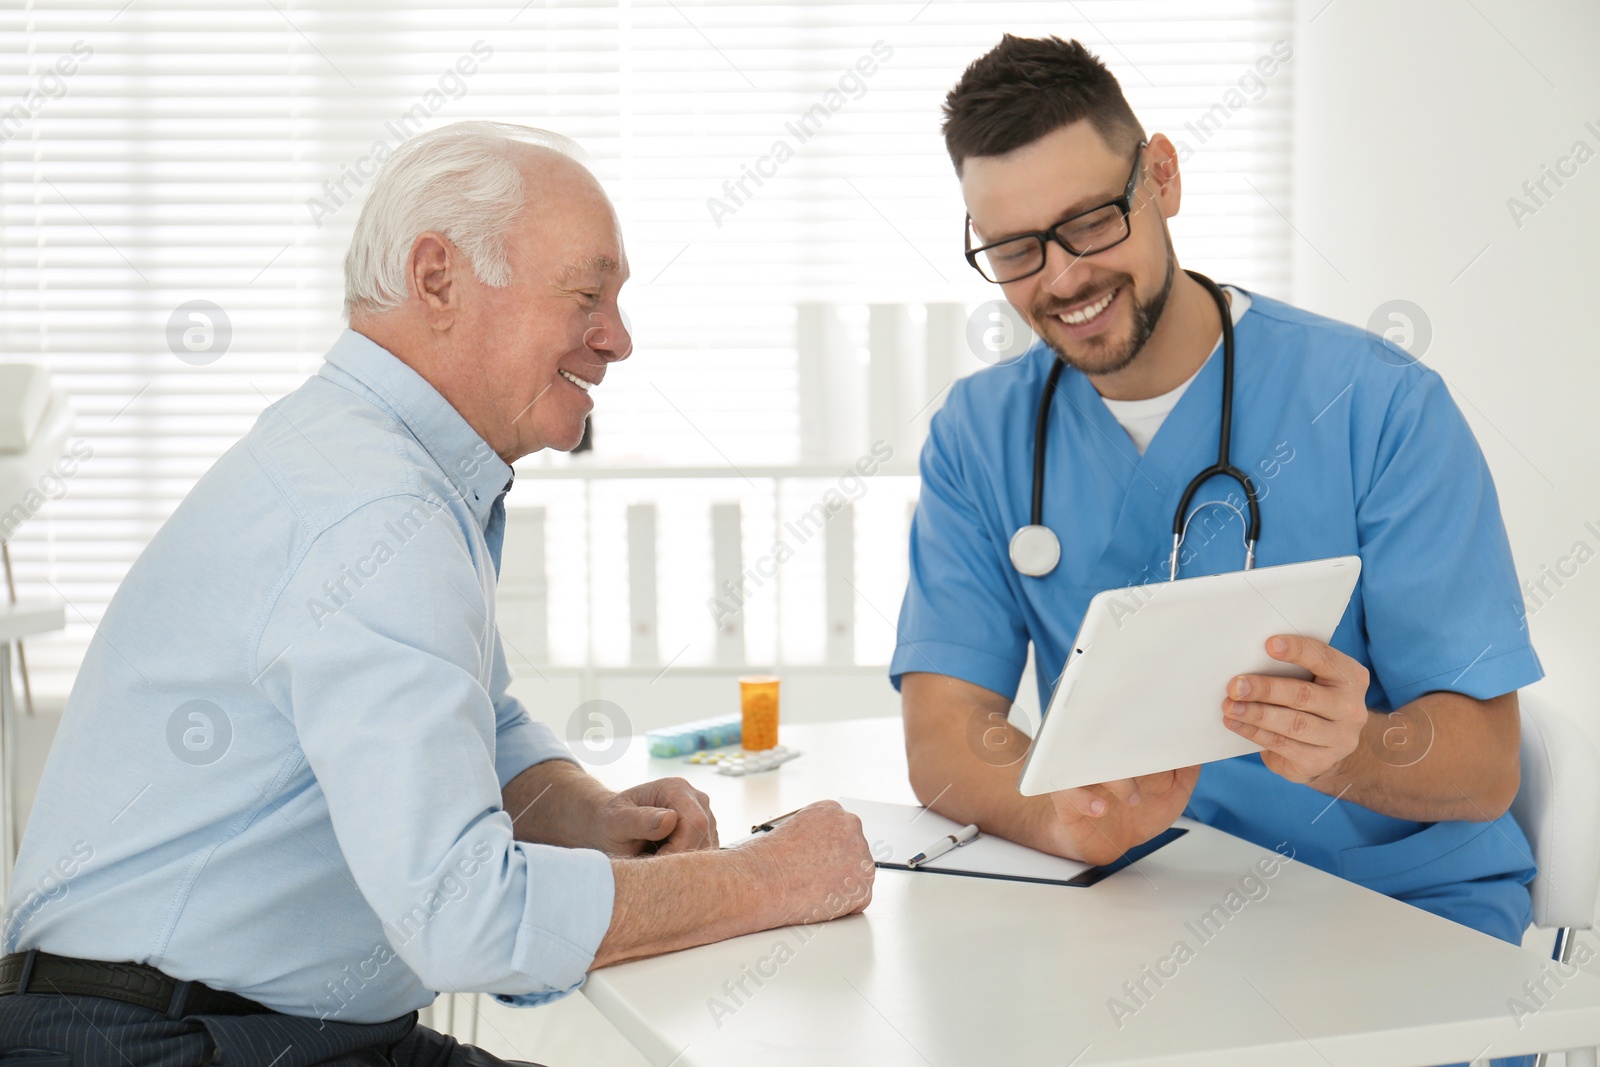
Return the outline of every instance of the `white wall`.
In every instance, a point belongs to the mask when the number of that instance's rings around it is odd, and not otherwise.
[[[1539,689],[1564,706],[1600,741],[1600,349],[1595,330],[1600,191],[1600,5],[1581,0],[1298,0],[1296,48],[1295,303],[1361,325],[1387,300],[1413,301],[1431,322],[1432,339],[1423,359],[1446,376],[1494,471],[1520,577],[1534,579],[1561,564],[1574,577],[1545,581],[1549,597],[1528,598],[1529,624],[1548,676]],[[1594,155],[1559,187],[1539,206],[1521,187],[1572,153],[1578,140]],[[1506,201],[1515,195],[1536,210],[1515,223]],[[1579,566],[1573,551],[1579,541],[1598,557]]]

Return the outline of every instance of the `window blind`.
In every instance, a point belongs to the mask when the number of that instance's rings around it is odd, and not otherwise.
[[[982,302],[997,296],[961,260],[959,193],[938,133],[940,101],[963,69],[1006,33],[1075,35],[1110,64],[1149,131],[1167,131],[1184,153],[1184,209],[1171,225],[1183,263],[1251,289],[1288,294],[1292,61],[1290,0],[1011,2],[610,2],[478,0],[460,6],[289,0],[247,5],[156,0],[8,4],[0,20],[0,359],[46,362],[78,412],[72,438],[93,453],[11,541],[21,595],[65,598],[69,630],[29,645],[36,693],[64,694],[95,623],[137,553],[195,481],[268,405],[314,372],[341,326],[341,259],[368,180],[387,151],[417,131],[464,118],[496,118],[555,129],[579,140],[618,207],[634,277],[623,292],[637,347],[598,395],[593,462],[641,464],[790,463],[799,459],[795,306],[820,301],[859,309],[870,303]]]

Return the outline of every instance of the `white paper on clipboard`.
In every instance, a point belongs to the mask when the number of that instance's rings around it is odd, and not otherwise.
[[[940,839],[962,828],[959,823],[919,806],[840,797],[839,803],[861,819],[865,838],[878,866],[904,867],[909,859]],[[1094,865],[1047,854],[993,835],[982,834],[973,841],[916,868],[925,871],[972,874],[981,876],[1052,883],[1065,883]]]

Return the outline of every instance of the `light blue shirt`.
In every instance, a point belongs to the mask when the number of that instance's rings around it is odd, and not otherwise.
[[[1359,585],[1331,644],[1371,669],[1368,707],[1391,711],[1435,690],[1487,699],[1535,682],[1543,674],[1523,622],[1522,603],[1493,482],[1475,439],[1438,374],[1362,331],[1255,294],[1237,327],[1232,459],[1255,482],[1261,505],[1260,567],[1356,553],[1363,560]],[[959,382],[934,420],[921,460],[923,485],[911,536],[911,573],[890,675],[922,670],[957,677],[1002,694],[1015,693],[1032,642],[1044,707],[1091,598],[1102,590],[1165,580],[1174,511],[1189,479],[1216,459],[1223,361],[1210,358],[1140,456],[1087,377],[1069,368],[1062,374],[1049,425],[1043,519],[1062,541],[1061,564],[1046,578],[1024,577],[1008,562],[1008,540],[1030,517],[1035,412],[1054,354],[1040,344],[1011,365],[987,369]],[[1254,755],[1206,764],[1185,814],[1270,848],[1286,843],[1300,860],[1509,940],[1518,941],[1531,915],[1526,887],[1535,870],[1526,838],[1509,813],[1496,821],[1423,823],[1392,818],[1276,776]],[[1242,520],[1218,501],[1244,508],[1237,483],[1217,477],[1200,488],[1181,556],[1180,577],[1238,570],[1244,559]],[[1427,758],[1425,730],[1398,722],[1388,757],[1397,764]]]
[[[107,961],[134,961],[251,998],[284,1013],[348,1022],[387,1021],[430,1003],[438,991],[486,991],[523,1005],[555,998],[580,984],[611,921],[614,881],[603,853],[516,842],[500,789],[532,764],[572,754],[506,690],[510,677],[495,621],[495,591],[510,469],[426,380],[365,336],[346,330],[318,374],[270,408],[197,484],[130,569],[90,644],[44,772],[7,905],[4,946]]]

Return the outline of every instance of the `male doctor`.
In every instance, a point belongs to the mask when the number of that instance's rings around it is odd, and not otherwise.
[[[1312,681],[1241,675],[1216,710],[1219,721],[1260,746],[1260,754],[1032,798],[1018,795],[1016,763],[1028,740],[1004,722],[1033,642],[1045,702],[1091,597],[1102,590],[1166,579],[1174,511],[1187,482],[1217,456],[1222,384],[1221,315],[1211,293],[1179,267],[1165,221],[1180,210],[1179,153],[1164,135],[1146,137],[1111,73],[1077,42],[1007,38],[969,68],[946,100],[944,134],[970,216],[969,257],[1042,339],[1019,359],[960,380],[934,421],[921,461],[923,487],[911,534],[911,570],[890,675],[901,689],[911,780],[919,797],[944,815],[1055,854],[1103,864],[1185,815],[1515,944],[1530,921],[1531,850],[1508,808],[1519,786],[1517,689],[1542,677],[1539,662],[1514,612],[1518,588],[1492,479],[1473,437],[1439,375],[1363,331],[1236,288],[1226,291],[1236,342],[1232,461],[1251,476],[1261,497],[1260,567],[1357,553],[1363,566],[1359,587],[1330,645],[1288,634],[1268,641],[1271,656],[1312,672]],[[1244,504],[1234,482],[1214,477],[1196,495],[1178,577],[1234,571],[1245,565],[1241,518],[1216,501]],[[1021,574],[1007,553],[1014,532],[1030,522],[1036,411],[1053,364],[1063,363],[1047,433],[1042,522],[1060,537],[1060,563],[1042,577]]]

